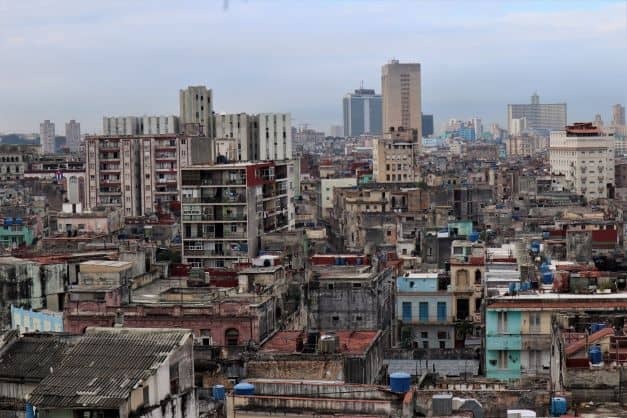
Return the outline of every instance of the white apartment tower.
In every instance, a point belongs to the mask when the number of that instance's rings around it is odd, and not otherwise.
[[[46,120],[40,124],[40,144],[42,148],[43,154],[51,154],[55,153],[55,124],[49,120]]]
[[[411,132],[411,140],[420,144],[422,135],[421,86],[421,69],[419,63],[401,63],[397,60],[393,60],[382,67],[382,95],[383,133],[402,130]]]
[[[180,124],[183,129],[187,123],[200,124],[203,128],[203,135],[210,137],[214,137],[213,116],[212,118],[213,110],[212,90],[206,88],[206,86],[189,86],[187,89],[181,90],[179,94],[180,102]]]
[[[80,124],[74,120],[70,120],[69,122],[65,124],[66,146],[71,150],[69,151],[75,152],[79,150],[80,144]]]
[[[613,193],[615,177],[614,172],[614,137],[605,134],[591,123],[576,123],[571,126],[566,126],[565,130],[551,132],[549,149],[551,170],[552,174],[564,176],[564,185],[571,191],[584,196],[589,200],[612,197]]]
[[[105,116],[103,119],[103,135],[137,135],[141,133],[140,126],[140,118],[133,116],[127,116],[109,117]]]
[[[262,113],[258,115],[259,125],[259,159],[263,161],[268,161],[287,160],[292,158],[292,146],[291,115],[288,113]]]

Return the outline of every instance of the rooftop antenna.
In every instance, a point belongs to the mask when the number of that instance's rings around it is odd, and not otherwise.
[[[363,91],[364,86],[364,82],[362,79],[360,82],[360,89],[362,89]]]

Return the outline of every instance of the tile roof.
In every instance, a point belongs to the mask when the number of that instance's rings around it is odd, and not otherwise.
[[[63,334],[41,334],[27,334],[20,338],[8,347],[4,353],[0,356],[0,380],[20,380],[32,382],[39,382],[50,374],[50,370],[56,368],[75,343],[70,336]]]
[[[190,331],[177,329],[93,328],[89,328],[81,339],[64,358],[55,370],[41,382],[32,393],[31,401],[34,406],[44,409],[96,407],[106,409],[117,409],[130,395],[130,391],[141,381],[151,376],[173,350],[183,344]]]
[[[356,354],[364,354],[370,345],[378,338],[380,331],[375,330],[359,331],[354,331],[347,330],[343,331],[334,331],[339,338],[339,353]],[[303,331],[282,331],[277,333],[261,347],[260,352],[265,353],[288,354],[297,353],[297,338],[302,335],[304,341],[307,337]],[[326,334],[322,331],[321,335]]]

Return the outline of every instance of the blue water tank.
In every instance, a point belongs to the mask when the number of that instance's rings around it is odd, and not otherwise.
[[[566,398],[562,397],[553,397],[551,400],[550,409],[551,415],[554,416],[560,416],[566,414],[568,409],[567,404]]]
[[[552,284],[553,282],[553,273],[549,271],[544,271],[542,274],[542,279],[544,284]]]
[[[472,231],[469,235],[469,239],[471,242],[475,242],[479,240],[479,233],[475,231]]]
[[[536,241],[535,241],[531,243],[531,251],[535,253],[538,253],[540,250],[540,243]]]
[[[337,265],[341,265],[341,263],[342,259],[338,257],[338,258],[335,259],[335,264]]]
[[[391,374],[390,374],[389,378],[390,382],[390,388],[392,392],[401,393],[405,393],[409,391],[411,384],[411,375],[407,373],[403,372],[396,372]]]
[[[22,219],[18,217],[19,218],[15,218],[15,224],[20,225],[22,224]]]
[[[605,328],[606,326],[606,324],[602,323],[592,323],[590,327],[590,331],[591,333],[595,333]]]
[[[9,225],[13,224],[13,218],[11,217],[6,217],[4,221],[5,225]]]
[[[224,400],[225,398],[225,387],[222,385],[214,385],[212,389],[212,399],[218,401]]]
[[[591,364],[597,365],[603,362],[603,358],[600,346],[591,346],[589,350],[589,359]]]
[[[237,395],[254,395],[254,385],[247,383],[243,382],[245,383],[239,383],[234,386],[234,394]]]
[[[515,293],[516,289],[516,284],[514,283],[510,283],[509,286],[509,293],[511,294]]]
[[[544,272],[544,271],[548,271],[550,270],[549,265],[545,262],[546,263],[542,263],[540,267],[540,270]]]
[[[521,283],[521,291],[528,291],[530,287],[528,282],[525,282]]]
[[[362,265],[363,263],[363,261],[361,257],[359,258],[357,258],[356,261],[356,265]]]

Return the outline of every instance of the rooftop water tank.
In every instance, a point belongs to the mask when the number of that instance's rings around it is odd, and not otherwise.
[[[540,250],[540,243],[536,241],[535,241],[531,243],[531,251],[535,253],[538,253]]]
[[[595,333],[605,328],[607,326],[603,323],[593,323],[592,325],[591,323],[590,331],[591,333]]]
[[[244,383],[239,383],[234,386],[234,394],[237,395],[254,395],[254,385],[248,383],[242,382]]]
[[[225,387],[222,385],[214,385],[212,389],[212,396],[213,400],[219,401],[225,399]]]
[[[411,383],[411,375],[407,373],[403,372],[397,372],[390,374],[389,378],[390,382],[390,391],[398,393],[405,393],[409,391]]]
[[[550,409],[551,415],[557,417],[566,414],[567,410],[567,403],[566,398],[562,397],[553,397],[551,400]]]
[[[15,218],[15,224],[20,225],[22,224],[22,219],[18,217],[19,218]]]
[[[8,217],[4,219],[4,223],[5,225],[9,225],[13,224],[13,219],[12,217]]]
[[[598,346],[593,346],[589,348],[589,359],[591,364],[596,365],[600,364],[603,362],[603,358],[601,350],[602,349]]]
[[[475,242],[479,240],[479,233],[475,231],[472,231],[469,235],[469,239],[471,242]]]
[[[544,284],[552,284],[553,282],[553,273],[549,271],[544,271],[542,274],[542,280]]]
[[[549,271],[550,269],[547,263],[545,262],[541,264],[540,269],[540,270],[544,272],[545,271]]]

